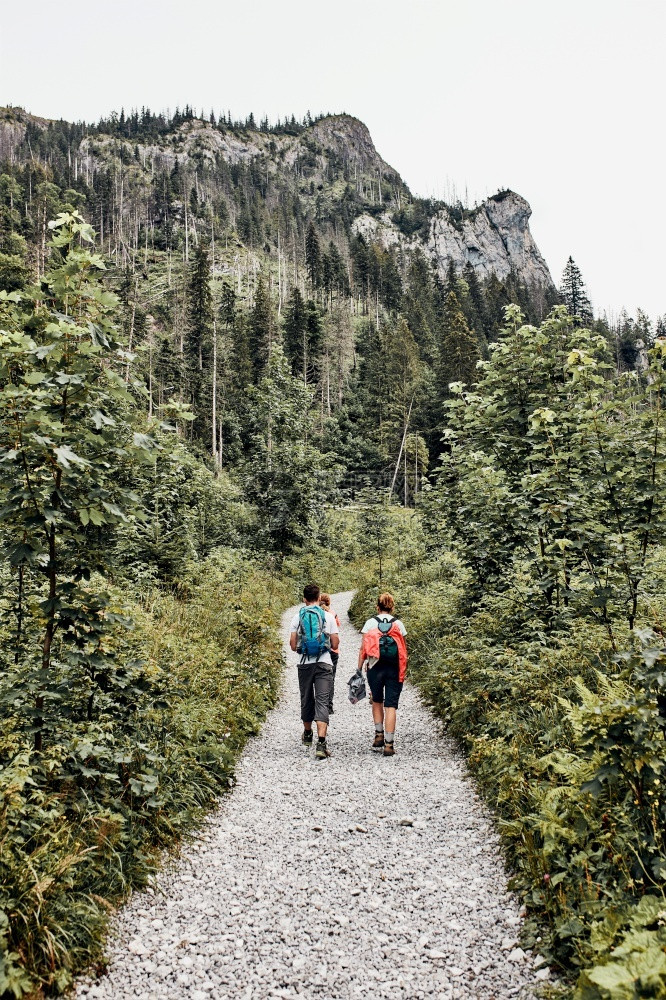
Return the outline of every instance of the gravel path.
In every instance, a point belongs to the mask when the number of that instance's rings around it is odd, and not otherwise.
[[[329,740],[332,757],[321,763],[301,744],[295,655],[290,652],[282,700],[239,761],[236,787],[161,876],[154,892],[137,893],[115,919],[110,942],[108,976],[79,984],[76,997],[206,1000],[256,1000],[303,995],[331,1000],[438,997],[489,1000],[533,996],[534,984],[543,976],[516,944],[520,921],[517,900],[508,893],[495,833],[466,773],[459,752],[441,733],[412,688],[405,687],[398,716],[395,757],[386,759],[369,751],[373,730],[367,701],[352,707],[347,700],[346,681],[355,668],[359,639],[347,616],[351,593],[334,595],[333,606],[342,621],[338,687]]]

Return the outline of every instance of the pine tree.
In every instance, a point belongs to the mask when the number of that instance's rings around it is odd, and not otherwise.
[[[458,289],[457,283],[458,281],[458,277],[455,262],[452,257],[450,258],[447,266],[446,281],[446,291],[447,295],[452,292],[457,295]]]
[[[469,328],[457,297],[454,292],[449,292],[446,300],[442,333],[439,348],[439,360],[437,368],[440,396],[443,400],[449,396],[449,385],[454,382],[462,382],[468,385],[474,380],[479,353],[478,341],[475,334]]]
[[[274,337],[275,330],[272,304],[263,276],[260,276],[257,283],[254,306],[251,312],[248,331],[249,353],[253,369],[252,381],[256,384],[261,377],[266,367]]]
[[[589,325],[593,320],[592,308],[580,270],[570,255],[565,266],[560,287],[560,291],[569,312],[573,316],[577,326]]]
[[[290,363],[293,375],[300,376],[306,385],[316,382],[321,370],[321,355],[323,340],[323,330],[320,312],[313,300],[304,301],[299,289],[294,287],[287,304],[284,326],[284,341],[285,353]]]
[[[305,253],[306,267],[313,292],[321,285],[322,269],[322,262],[320,245],[318,237],[313,225],[311,222],[306,235],[305,248]]]
[[[493,270],[484,287],[487,320],[486,335],[488,341],[496,340],[504,325],[504,308],[510,304],[510,298],[505,285],[499,280]]]
[[[404,315],[418,345],[421,357],[428,363],[433,363],[436,357],[436,342],[435,331],[437,324],[435,301],[435,292],[431,268],[424,254],[419,250],[412,254],[407,275],[406,289],[402,305]]]
[[[201,241],[194,251],[192,264],[190,266],[188,280],[188,323],[189,335],[188,342],[189,352],[200,370],[203,368],[203,353],[210,340],[214,317],[211,284],[211,270],[208,247]]]
[[[303,375],[303,360],[304,354],[303,345],[306,337],[307,319],[305,302],[299,289],[295,286],[291,293],[286,306],[284,324],[284,345],[286,357],[289,361],[293,375]]]
[[[475,331],[479,339],[485,341],[485,336],[487,321],[486,306],[482,290],[474,266],[469,262],[465,265],[463,276],[468,288],[467,305],[467,317],[468,323]]]
[[[309,300],[306,309],[306,324],[307,334],[305,368],[307,374],[306,383],[316,383],[321,375],[322,367],[323,326],[320,312],[314,300]]]

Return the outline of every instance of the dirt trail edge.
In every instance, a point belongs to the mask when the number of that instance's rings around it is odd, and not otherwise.
[[[342,622],[336,697],[329,735],[330,760],[319,761],[301,743],[296,657],[287,648],[289,611],[283,619],[287,665],[282,697],[258,737],[250,742],[238,765],[236,785],[177,860],[161,873],[154,891],[137,893],[113,920],[107,976],[78,983],[76,997],[155,1000],[250,1000],[307,995],[332,1000],[433,997],[490,1000],[533,997],[541,976],[517,942],[520,921],[518,901],[507,891],[506,876],[489,816],[466,774],[462,757],[409,685],[405,687],[398,715],[395,758],[384,758],[370,752],[373,732],[367,701],[351,707],[345,683],[354,671],[360,638],[347,616],[351,593],[334,594],[333,605]]]

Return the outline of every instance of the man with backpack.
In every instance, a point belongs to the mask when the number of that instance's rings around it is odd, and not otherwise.
[[[383,756],[393,756],[395,752],[394,741],[397,708],[407,669],[407,650],[405,638],[406,632],[404,624],[392,614],[396,603],[391,593],[383,593],[378,597],[377,614],[372,618],[367,620],[361,631],[363,637],[358,660],[359,671],[367,662],[367,675],[372,697],[372,709],[376,735],[371,749],[383,752]]]
[[[304,726],[301,742],[306,746],[313,746],[312,722],[316,721],[318,739],[315,751],[316,758],[321,760],[330,756],[326,740],[333,680],[333,665],[330,651],[337,651],[339,641],[338,628],[334,616],[319,607],[320,587],[312,582],[304,587],[303,594],[305,604],[293,618],[290,627],[290,649],[301,654],[298,671],[301,706],[301,716]]]

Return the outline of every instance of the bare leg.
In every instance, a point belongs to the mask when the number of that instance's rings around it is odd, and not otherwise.
[[[372,701],[372,710],[373,720],[376,725],[384,725],[384,709],[383,702],[378,702]],[[389,710],[386,712],[393,711],[395,721],[395,710]]]
[[[325,738],[327,734],[327,727],[328,729],[327,723],[317,721],[316,726],[317,724],[317,733],[319,738]]]
[[[385,728],[388,733],[394,733],[396,726],[396,708],[385,708]]]

